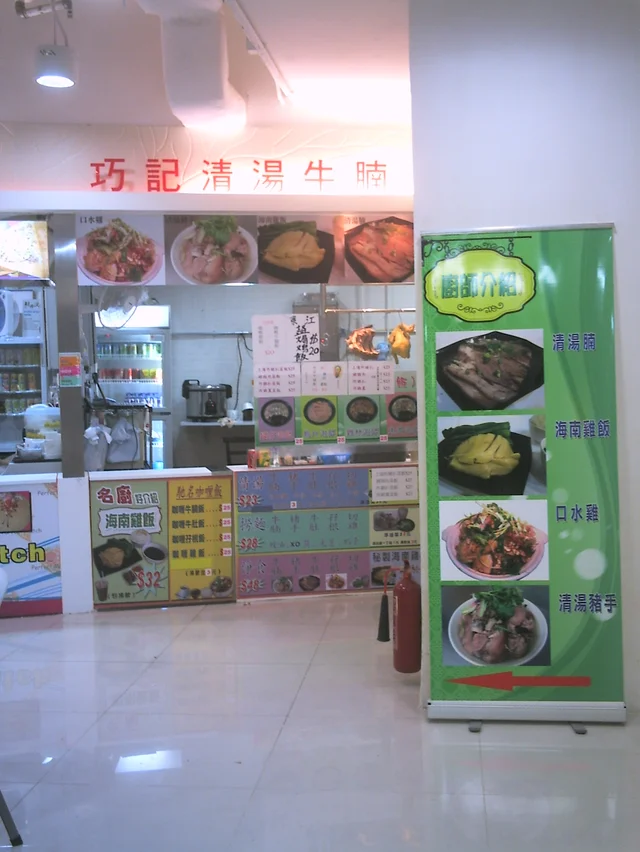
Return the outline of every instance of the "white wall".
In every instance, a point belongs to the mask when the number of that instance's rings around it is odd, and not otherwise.
[[[631,0],[411,0],[411,75],[412,79],[416,232],[516,226],[548,226],[573,223],[615,223],[617,357],[625,679],[627,703],[640,707],[640,621],[636,615],[640,600],[640,577],[636,568],[634,527],[640,514],[640,451],[636,440],[640,411],[637,376],[637,330],[640,302],[635,252],[640,224],[640,159],[636,151],[640,134],[640,2]]]

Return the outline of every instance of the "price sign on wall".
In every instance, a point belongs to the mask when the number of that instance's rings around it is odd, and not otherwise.
[[[228,598],[233,595],[233,530],[231,492],[231,476],[168,480],[169,508],[170,600],[180,602]]]

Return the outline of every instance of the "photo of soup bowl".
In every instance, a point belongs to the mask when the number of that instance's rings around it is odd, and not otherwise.
[[[165,561],[168,557],[168,550],[164,545],[151,541],[143,548],[142,553],[145,560],[152,564],[159,564]]]

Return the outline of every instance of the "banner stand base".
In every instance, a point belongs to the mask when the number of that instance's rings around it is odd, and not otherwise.
[[[442,701],[429,701],[426,707],[428,720],[491,721],[568,722],[624,724],[627,718],[626,705],[622,702],[555,702],[551,701],[531,702],[491,701],[486,702]]]

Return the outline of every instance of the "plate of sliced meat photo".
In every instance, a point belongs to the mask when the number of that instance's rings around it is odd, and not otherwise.
[[[437,334],[436,372],[437,380],[444,397],[439,392],[439,410],[485,411],[506,409],[515,405],[544,386],[544,355],[542,345],[542,331],[523,331],[518,336],[496,331],[462,337],[454,333]],[[536,400],[529,400],[532,407],[543,406],[543,390]]]
[[[414,277],[414,228],[413,223],[395,216],[390,216],[360,225],[345,234],[345,259],[363,283],[388,283],[401,282]]]

